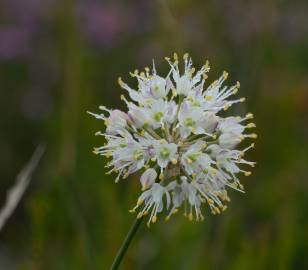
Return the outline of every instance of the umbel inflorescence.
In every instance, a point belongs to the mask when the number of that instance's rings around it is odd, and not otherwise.
[[[246,151],[254,147],[254,143],[241,150],[235,148],[246,138],[256,138],[257,134],[246,131],[255,127],[255,123],[246,123],[254,117],[250,112],[243,117],[237,116],[222,117],[220,113],[226,110],[235,103],[244,102],[246,98],[229,99],[237,93],[240,86],[238,82],[232,87],[222,86],[229,74],[224,71],[221,77],[206,87],[205,83],[210,69],[208,61],[197,72],[193,66],[191,58],[186,53],[183,58],[184,65],[183,72],[180,71],[178,55],[174,53],[173,60],[166,58],[170,66],[170,72],[164,77],[158,76],[154,63],[151,71],[147,66],[141,73],[137,70],[129,75],[137,79],[138,84],[137,89],[132,89],[119,78],[118,82],[130,97],[131,101],[121,96],[128,108],[127,113],[116,109],[112,110],[99,106],[103,113],[99,114],[90,113],[95,117],[104,121],[106,128],[104,133],[99,131],[95,134],[103,136],[107,141],[105,145],[94,149],[94,153],[112,158],[106,167],[110,168],[109,173],[117,173],[116,182],[139,170],[143,170],[140,180],[142,188],[142,192],[131,212],[138,211],[137,218],[149,215],[148,225],[157,221],[157,214],[167,208],[166,221],[182,207],[189,220],[203,220],[202,205],[207,203],[213,214],[218,214],[226,209],[226,203],[230,201],[227,192],[228,187],[243,192],[243,187],[236,175],[242,173],[246,176],[250,175],[251,171],[243,170],[241,166],[255,166],[254,162],[247,161],[243,158]]]

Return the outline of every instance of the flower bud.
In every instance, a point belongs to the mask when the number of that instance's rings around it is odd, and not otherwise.
[[[156,178],[157,178],[157,173],[154,169],[150,168],[145,171],[144,172],[141,176],[140,180],[142,187],[143,190],[149,187],[154,183]]]

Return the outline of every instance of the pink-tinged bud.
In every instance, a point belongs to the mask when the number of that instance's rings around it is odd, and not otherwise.
[[[155,181],[157,177],[157,173],[154,169],[150,168],[149,168],[142,174],[140,180],[142,187],[143,190],[147,189],[147,188],[152,186]]]
[[[131,108],[130,109],[128,113],[130,119],[134,124],[137,128],[140,128],[147,124],[149,121],[149,120],[145,112],[146,111],[144,111],[136,106],[135,106]]]
[[[126,127],[127,126],[127,122],[129,119],[128,115],[125,113],[121,111],[116,109],[116,110],[111,111],[109,116],[106,122],[107,126],[107,128],[106,132],[109,134],[117,134],[121,129]]]
[[[202,123],[202,126],[205,131],[209,133],[213,133],[217,127],[219,119],[220,118],[213,113],[209,112],[208,111],[205,115],[204,120]]]
[[[109,118],[112,121],[119,121],[117,120],[123,121],[127,121],[128,119],[128,118],[127,114],[119,110],[116,109],[112,111]]]
[[[242,141],[241,136],[241,135],[235,133],[229,132],[225,133],[223,133],[219,138],[219,144],[222,148],[233,149]]]

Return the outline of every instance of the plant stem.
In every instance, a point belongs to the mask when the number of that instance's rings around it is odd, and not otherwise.
[[[117,270],[129,246],[139,227],[142,222],[143,218],[143,217],[140,218],[135,220],[134,224],[133,224],[128,233],[123,243],[116,256],[110,269],[111,270]]]

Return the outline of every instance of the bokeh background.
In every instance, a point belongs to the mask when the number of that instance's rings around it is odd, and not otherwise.
[[[149,229],[142,227],[134,240],[121,269],[176,269],[180,270],[233,269],[308,269],[308,182],[308,1],[262,0],[257,1],[231,0],[152,0],[123,1],[81,0],[0,0],[0,150],[0,204],[4,203],[7,189],[12,186],[18,173],[30,158],[37,145],[42,142],[47,144],[47,151],[20,204],[0,234],[0,270],[19,269],[108,269],[117,250],[134,219],[128,211],[134,204],[140,191],[137,175],[115,186],[112,176],[105,176],[104,160],[91,153],[92,147],[102,144],[101,139],[94,136],[94,132],[102,128],[102,123],[85,114],[87,110],[95,111],[100,104],[113,108],[125,109],[118,96],[123,93],[116,83],[118,76],[131,83],[128,72],[149,65],[154,57],[160,72],[167,72],[168,66],[162,59],[175,51],[179,53],[190,52],[198,66],[209,58],[211,65],[210,81],[216,78],[224,69],[230,72],[229,84],[241,81],[241,95],[247,97],[248,102],[237,106],[236,113],[254,112],[259,138],[249,158],[258,162],[252,177],[241,179],[246,188],[246,195],[230,191],[232,200],[225,214],[213,217],[208,212],[204,223],[192,223],[178,215],[168,222],[161,220]]]

